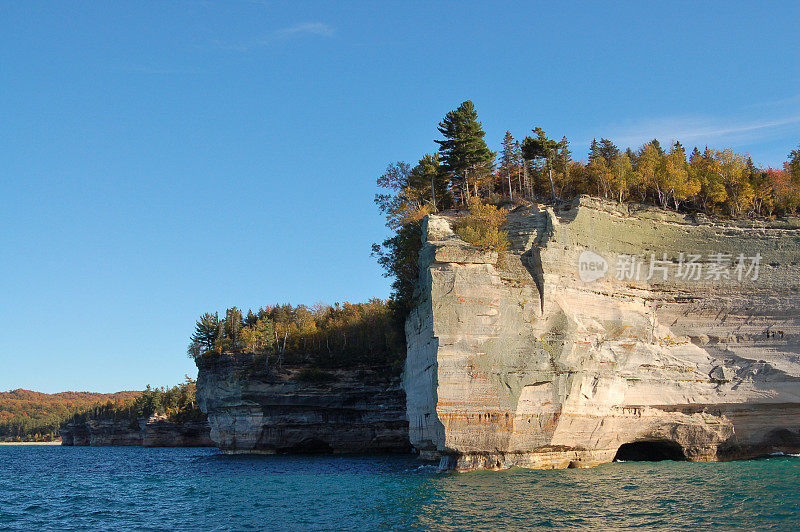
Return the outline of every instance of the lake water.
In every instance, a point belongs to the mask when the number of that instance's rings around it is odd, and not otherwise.
[[[728,463],[616,463],[585,470],[478,472],[466,474],[442,474],[410,457],[274,456],[224,456],[214,449],[187,449],[0,446],[0,530],[72,529],[273,530],[415,530],[555,528],[620,529],[640,526],[650,529],[751,529],[800,530],[800,457],[784,457]]]

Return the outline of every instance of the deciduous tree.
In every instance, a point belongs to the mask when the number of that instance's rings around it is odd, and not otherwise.
[[[698,207],[707,212],[713,212],[716,205],[721,204],[727,199],[727,193],[720,177],[718,170],[714,152],[710,149],[707,146],[702,154],[696,147],[690,158],[690,165],[689,170],[693,177],[698,183],[700,187],[698,195]]]
[[[618,153],[612,160],[611,170],[613,178],[612,185],[617,199],[620,203],[625,199],[631,188],[635,182],[635,175],[632,163],[629,157],[626,153]]]
[[[655,191],[659,202],[662,206],[666,207],[669,199],[667,185],[665,181],[665,166],[663,158],[663,153],[657,141],[651,141],[643,146],[637,154],[637,163],[636,170],[638,174],[638,178],[649,188]]]
[[[726,203],[729,209],[730,215],[737,216],[744,212],[751,204],[753,197],[753,192],[747,177],[746,171],[747,165],[747,158],[741,154],[737,154],[729,149],[716,152],[716,170],[719,174],[721,182],[725,188],[727,195],[727,199]]]
[[[676,141],[671,147],[669,152],[666,157],[665,166],[665,187],[667,190],[667,197],[671,196],[676,210],[680,208],[681,203],[695,196],[700,191],[700,184],[689,171],[689,167],[686,158],[685,151],[682,145]]]
[[[553,162],[557,155],[557,151],[560,147],[559,143],[547,137],[543,129],[537,126],[533,131],[537,137],[526,137],[522,143],[522,153],[525,160],[534,160],[541,159],[545,164],[545,169],[548,174],[552,200],[556,202],[557,198],[555,191],[555,187],[552,174],[553,170]]]

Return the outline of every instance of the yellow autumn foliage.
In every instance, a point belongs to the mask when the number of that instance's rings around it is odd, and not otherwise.
[[[498,263],[502,263],[503,257],[509,246],[508,233],[502,229],[506,222],[506,212],[493,205],[483,203],[479,198],[474,197],[469,199],[469,213],[454,223],[454,231],[461,239],[485,251],[496,251],[498,255]]]

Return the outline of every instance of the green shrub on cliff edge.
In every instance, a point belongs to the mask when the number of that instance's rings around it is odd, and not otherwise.
[[[479,198],[474,197],[469,199],[469,214],[458,220],[454,224],[454,232],[466,242],[474,245],[483,251],[496,251],[498,255],[498,263],[502,262],[503,257],[509,246],[508,233],[502,229],[506,222],[506,212],[492,205],[483,203]]]

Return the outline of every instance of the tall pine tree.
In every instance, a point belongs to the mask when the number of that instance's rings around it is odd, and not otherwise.
[[[477,186],[477,180],[480,174],[490,171],[494,161],[495,153],[489,150],[484,140],[485,133],[477,119],[477,114],[473,102],[469,100],[464,102],[456,109],[449,112],[439,124],[438,131],[443,135],[444,139],[434,141],[439,145],[440,163],[442,170],[451,177],[453,183],[459,183],[462,204],[465,204],[470,195],[469,187],[471,182]]]
[[[501,177],[505,177],[508,187],[510,200],[513,201],[513,196],[512,175],[519,175],[521,160],[521,150],[519,142],[515,141],[510,131],[506,131],[502,144],[502,149],[500,159],[500,171]]]
[[[559,149],[556,156],[555,165],[557,172],[561,173],[562,189],[562,194],[565,188],[571,192],[572,186],[570,172],[571,157],[572,153],[569,147],[569,142],[566,136],[563,136],[559,144]]]

